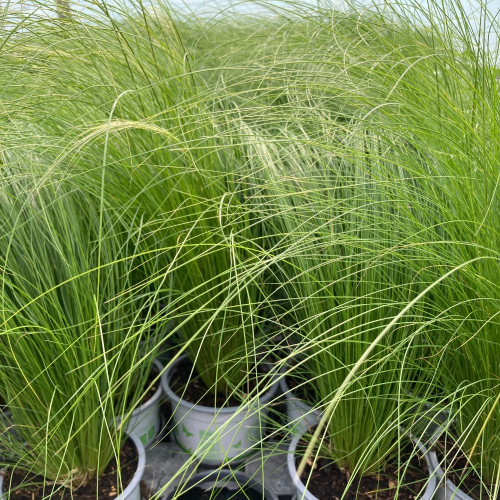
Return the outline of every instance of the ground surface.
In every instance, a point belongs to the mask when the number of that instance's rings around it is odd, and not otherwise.
[[[269,441],[264,448],[241,464],[236,467],[247,475],[264,484],[268,490],[278,496],[279,500],[290,500],[295,492],[293,485],[288,473],[286,463],[286,444]],[[180,479],[172,479],[188,460],[189,456],[181,450],[177,444],[167,438],[149,447],[147,451],[147,463],[143,478],[143,485],[142,492],[143,498],[148,498],[158,491],[165,485],[170,484],[168,491],[174,490]],[[200,464],[198,468],[194,465],[188,469],[190,474],[195,469],[199,472],[212,470],[213,467]]]

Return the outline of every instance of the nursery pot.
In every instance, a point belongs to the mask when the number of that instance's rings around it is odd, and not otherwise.
[[[293,435],[297,434],[304,434],[308,429],[317,425],[321,417],[321,411],[314,409],[309,405],[296,396],[292,390],[288,386],[285,375],[280,379],[280,388],[286,399],[286,408],[288,424]]]
[[[432,453],[430,457],[433,470],[437,477],[437,487],[434,499],[437,500],[472,500],[474,499],[454,484],[451,480],[447,478],[445,473],[442,468],[436,453]],[[436,441],[440,434],[433,440]]]
[[[268,412],[266,407],[277,391],[278,384],[272,384],[268,392],[257,401],[243,406],[221,408],[204,406],[190,403],[182,399],[174,393],[170,386],[170,380],[175,369],[179,363],[188,357],[184,355],[171,364],[162,376],[162,382],[163,388],[172,405],[172,416],[175,438],[178,444],[184,451],[200,458],[203,463],[213,465],[229,461],[241,461],[252,452],[252,448],[261,440],[261,425]]]
[[[296,488],[296,496],[297,500],[305,499],[306,500],[318,500],[317,497],[308,491],[298,475],[295,464],[295,450],[303,434],[296,434],[292,440],[287,455],[287,464],[289,473]],[[429,452],[421,442],[412,438],[412,440],[426,461],[429,475],[427,486],[424,492],[417,500],[429,500],[433,499],[436,490],[437,482],[434,470],[430,456],[435,455],[435,452]]]
[[[127,486],[121,494],[114,498],[114,500],[141,500],[140,484],[144,471],[146,463],[145,450],[139,438],[133,434],[129,434],[128,436],[134,443],[138,456],[137,470]],[[3,492],[3,474],[0,473],[0,500],[7,500]]]
[[[437,482],[438,484],[434,498],[436,500],[473,500],[470,496],[454,485],[450,480],[446,478],[445,474],[439,463],[437,456],[436,457],[435,453],[431,460],[432,467],[437,477]]]
[[[157,389],[151,398],[132,412],[131,416],[125,431],[128,435],[132,433],[139,437],[144,447],[149,446],[155,439],[161,429],[161,417],[160,406],[163,393],[162,385],[160,382]],[[152,364],[159,374],[163,371],[164,367],[156,358]],[[121,420],[121,417],[118,417],[118,424]]]
[[[252,478],[248,477],[242,473],[226,469],[220,469],[199,473],[194,475],[180,487],[176,488],[163,498],[165,500],[172,500],[175,498],[179,500],[205,500],[203,499],[224,500],[230,498],[233,500],[278,500],[278,497],[268,490],[263,485]]]
[[[451,424],[452,421],[449,410],[445,408],[440,408],[429,402],[424,402],[421,409],[415,410],[418,414],[418,421],[419,425],[424,426],[422,430],[426,445],[428,448],[432,448],[432,444],[441,434],[445,432],[447,427]],[[414,395],[410,390],[407,395],[412,396]]]
[[[444,410],[432,413],[428,415],[427,414],[432,408],[432,406],[428,404],[424,404],[424,409],[426,410],[425,417],[427,419],[428,423],[427,431],[425,433],[426,437],[431,437],[431,441],[434,442],[444,433],[451,422],[451,418],[448,411]]]

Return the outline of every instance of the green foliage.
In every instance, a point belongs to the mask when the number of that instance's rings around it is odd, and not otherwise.
[[[16,441],[2,432],[2,443],[8,450],[9,464],[44,476],[55,484],[75,489],[101,473],[120,448],[127,414],[140,400],[152,358],[140,350],[140,341],[145,339],[151,317],[143,317],[152,298],[137,286],[133,289],[130,280],[136,265],[134,236],[126,232],[108,212],[100,217],[98,204],[80,192],[61,185],[40,184],[4,177],[2,183],[0,258],[2,277],[0,355],[0,390],[11,412]],[[116,429],[115,418],[122,413],[126,417],[121,429]]]
[[[2,174],[2,322],[3,369],[17,370],[18,347],[35,359],[50,340],[59,377],[71,371],[65,358],[82,359],[70,401],[107,395],[93,417],[109,423],[107,410],[138,363],[136,341],[147,325],[139,325],[140,311],[149,310],[148,322],[159,297],[167,302],[158,320],[170,319],[181,351],[186,350],[209,389],[228,395],[243,388],[248,375],[277,338],[288,344],[288,357],[298,355],[317,385],[317,406],[327,410],[325,452],[353,477],[377,473],[397,457],[402,437],[407,430],[423,437],[421,417],[426,401],[451,410],[450,430],[493,495],[498,492],[499,350],[497,315],[499,300],[499,124],[498,47],[491,47],[490,38],[500,32],[498,21],[482,2],[474,25],[461,2],[384,2],[382,6],[351,3],[341,12],[330,5],[307,7],[292,2],[254,18],[226,11],[213,18],[175,15],[164,5],[126,7],[91,1],[85,14],[61,20],[35,15],[25,19],[3,41],[1,82]],[[23,382],[2,389],[11,404],[40,379],[45,412],[60,395],[49,382],[50,371],[34,363]],[[60,436],[67,445],[76,428],[68,424]],[[98,439],[104,442],[106,424],[100,423]],[[35,177],[37,188],[24,179]]]

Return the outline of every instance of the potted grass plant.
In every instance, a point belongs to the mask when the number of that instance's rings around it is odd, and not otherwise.
[[[400,204],[393,186],[407,176],[398,163],[398,145],[389,147],[376,131],[357,121],[353,115],[352,124],[323,147],[331,154],[321,154],[317,142],[311,141],[314,154],[303,159],[303,164],[290,175],[291,166],[284,163],[269,181],[263,202],[263,216],[268,224],[268,231],[274,234],[273,251],[280,253],[279,274],[295,321],[294,330],[302,336],[297,351],[306,355],[305,364],[319,396],[316,402],[325,412],[312,438],[296,435],[289,456],[289,470],[301,496],[362,498],[374,495],[378,498],[432,498],[436,482],[431,469],[427,451],[416,435],[411,437],[427,394],[432,388],[432,372],[424,361],[426,350],[420,330],[432,316],[432,308],[421,299],[428,294],[415,269],[426,262],[416,249],[403,243],[415,233],[425,229],[424,221],[412,213],[415,207],[426,208],[425,199],[409,180],[400,184],[412,203]],[[300,439],[311,443],[300,453],[294,453]],[[323,471],[334,476],[320,478]]]
[[[294,330],[303,337],[296,345],[315,387],[316,405],[326,410],[313,436],[310,449],[302,448],[302,454],[295,453],[299,440],[309,440],[305,434],[295,436],[289,455],[289,469],[300,496],[368,498],[375,491],[378,498],[392,498],[397,495],[430,499],[436,486],[425,447],[410,436],[432,377],[423,362],[425,352],[418,326],[424,324],[428,311],[417,299],[422,292],[417,283],[409,294],[415,279],[414,272],[404,261],[413,259],[412,251],[391,251],[392,245],[407,234],[398,234],[394,219],[403,215],[394,213],[390,189],[376,177],[383,173],[372,170],[372,176],[363,172],[364,155],[373,147],[375,157],[380,148],[370,135],[362,141],[364,132],[353,131],[343,142],[344,156],[338,168],[327,164],[322,167],[336,189],[325,188],[325,183],[313,175],[289,182],[285,175],[276,179],[271,205],[280,207],[272,222],[279,245],[281,282],[290,303],[291,314],[295,321]],[[411,319],[404,319],[405,306],[412,308]],[[308,470],[299,470],[298,463],[308,462]],[[355,155],[358,147],[363,149],[363,154]],[[320,472],[334,475],[322,478]],[[344,146],[350,141],[350,150]]]
[[[476,12],[477,25],[469,23],[467,9],[459,2],[447,2],[445,11],[433,2],[425,8],[414,3],[413,8],[424,24],[432,26],[432,45],[416,44],[414,54],[421,62],[426,58],[430,62],[420,64],[417,72],[409,70],[401,85],[394,88],[391,99],[406,103],[400,108],[401,114],[388,114],[390,126],[415,147],[423,161],[415,162],[413,172],[429,206],[427,228],[434,227],[434,232],[416,233],[412,239],[427,256],[427,265],[419,267],[419,275],[424,282],[434,283],[447,275],[425,300],[435,313],[424,329],[430,362],[433,366],[436,386],[442,387],[440,406],[448,409],[450,416],[437,443],[439,464],[433,463],[440,475],[440,487],[437,491],[437,498],[496,498],[500,490],[499,446],[498,435],[500,416],[498,379],[500,375],[498,326],[499,282],[498,252],[499,240],[497,184],[499,156],[498,142],[499,110],[496,54],[489,44],[490,36],[499,37],[499,26],[487,4],[481,3]],[[404,15],[397,17],[409,27],[411,20]],[[489,25],[489,32],[477,28]],[[401,192],[401,200],[410,198]]]
[[[441,397],[440,406],[450,408],[450,434],[455,436],[455,449],[446,445],[450,459],[461,446],[465,463],[478,474],[485,489],[478,496],[488,498],[498,496],[498,341],[496,313],[498,304],[498,220],[496,216],[498,173],[498,87],[492,54],[485,49],[487,42],[477,44],[486,34],[477,32],[465,21],[463,8],[447,1],[454,22],[433,2],[427,11],[416,3],[412,5],[427,29],[421,30],[394,5],[392,26],[377,18],[381,35],[363,40],[363,51],[346,51],[370,87],[358,87],[363,79],[353,78],[347,100],[369,103],[359,127],[374,133],[358,154],[358,174],[342,170],[353,151],[346,147],[328,147],[342,159],[332,172],[347,175],[333,186],[338,196],[310,213],[310,218],[331,229],[331,246],[338,245],[338,251],[328,264],[331,274],[324,279],[317,277],[328,253],[318,247],[316,259],[310,255],[295,264],[309,281],[310,291],[295,296],[302,285],[291,284],[289,294],[296,297],[297,311],[307,303],[298,297],[317,296],[316,309],[302,315],[302,323],[319,321],[314,340],[318,345],[318,374],[340,370],[326,357],[332,348],[332,359],[343,365],[345,357],[334,353],[333,343],[342,351],[343,340],[339,333],[337,342],[321,341],[322,331],[338,331],[338,325],[355,325],[347,331],[361,340],[352,344],[361,350],[350,359],[342,378],[322,392],[334,394],[343,386],[324,422],[321,434],[334,425],[335,413],[357,393],[356,387],[377,363],[377,351],[384,343],[377,343],[367,359],[364,350],[376,336],[364,338],[355,318],[359,318],[366,333],[382,321],[379,315],[370,316],[376,307],[387,318],[396,318],[398,305],[403,312],[416,296],[421,303],[412,323],[397,327],[404,338],[418,340],[422,350],[411,361],[396,380],[397,393],[403,395],[403,408],[430,397]],[[373,181],[374,176],[381,174],[371,196],[341,196],[347,180],[365,184]],[[341,314],[330,326],[323,318],[328,316],[319,306],[330,288],[331,315]],[[375,52],[390,49],[398,53],[397,63],[384,65]],[[412,379],[421,384],[425,371],[435,387],[416,392]],[[342,385],[359,359],[364,363],[358,366],[354,384]],[[366,242],[370,240],[387,250],[378,255]],[[485,25],[494,17],[485,8],[480,8]],[[347,279],[348,289],[340,269],[364,279]],[[390,200],[391,210],[367,210],[359,207],[382,207]],[[345,260],[352,247],[361,260]],[[460,498],[461,492],[449,486],[447,495]],[[367,382],[367,387],[391,387],[386,379],[382,385]],[[405,47],[396,43],[401,33],[408,43]],[[397,104],[397,112],[376,110]],[[333,442],[341,436],[336,430],[329,431]],[[429,369],[419,373],[418,358]],[[365,116],[379,114],[370,126]],[[391,255],[395,262],[386,266],[383,259]],[[370,291],[364,278],[378,284]],[[373,63],[365,73],[361,61]],[[397,349],[387,343],[384,347],[397,355]],[[351,429],[365,428],[369,418]],[[351,302],[353,315],[343,314]],[[411,248],[405,263],[399,259]],[[301,227],[304,220],[297,217],[296,227]],[[460,484],[468,472],[458,474]],[[339,454],[350,448],[341,444]],[[295,208],[284,209],[282,213],[293,213]],[[378,152],[369,146],[379,142]],[[287,272],[285,283],[295,274]],[[317,186],[314,193],[326,193]],[[429,290],[421,296],[422,285]],[[391,399],[390,390],[382,400]],[[344,466],[352,477],[352,467]],[[303,328],[307,341],[309,328]],[[372,264],[381,263],[375,272]],[[413,56],[406,57],[409,46]],[[331,218],[316,215],[330,213]]]
[[[491,313],[498,307],[498,287],[496,281],[491,281],[487,278],[497,272],[497,250],[483,247],[475,258],[470,259],[469,250],[457,258],[455,245],[450,245],[451,252],[445,256],[447,262],[454,262],[458,270],[454,279],[436,291],[434,300],[441,302],[442,312],[436,319],[428,337],[434,352],[431,358],[444,393],[442,403],[451,417],[437,428],[433,440],[436,453],[433,463],[439,477],[438,498],[443,500],[452,498],[467,499],[496,498],[500,490],[499,445],[500,407],[499,385],[500,367],[498,361],[500,354],[496,313]],[[496,228],[489,228],[489,234],[493,235]]]
[[[203,230],[192,243],[186,242],[178,271],[178,286],[182,291],[178,308],[179,322],[178,336],[188,355],[179,358],[167,369],[162,378],[163,387],[172,404],[175,438],[184,450],[193,453],[205,463],[215,464],[243,459],[260,442],[268,404],[276,393],[277,385],[273,383],[273,369],[266,361],[266,352],[263,337],[258,335],[260,322],[261,290],[259,282],[266,264],[258,259],[252,243],[245,235],[245,229],[238,233],[236,224],[232,225],[229,238],[224,236],[225,227],[221,227],[217,234],[212,234],[205,219]]]
[[[122,499],[140,499],[139,484],[145,462],[144,449],[140,439],[132,434],[127,438],[124,431],[134,407],[140,402],[153,357],[145,357],[140,350],[141,331],[149,325],[140,320],[144,302],[136,299],[129,286],[130,272],[134,264],[134,245],[129,236],[90,199],[77,190],[66,185],[31,184],[20,170],[17,175],[2,179],[1,237],[2,281],[2,331],[0,337],[0,358],[2,385],[11,409],[15,439],[4,439],[4,432],[0,433],[4,450],[2,485],[2,498],[16,498],[18,493],[41,497],[76,498],[81,495],[116,497]],[[117,429],[116,422],[118,414],[124,421]]]
[[[479,358],[467,358],[474,350],[469,345],[467,355],[453,353],[455,360],[448,361],[451,365],[458,359],[465,365],[453,371],[453,377],[450,381],[449,394],[453,403],[451,413],[454,417],[447,427],[447,431],[436,437],[434,444],[436,453],[433,457],[432,467],[437,471],[439,482],[436,497],[441,500],[457,499],[466,500],[497,497],[500,486],[498,478],[498,427],[499,413],[498,382],[496,378],[478,378],[478,370],[472,368]],[[488,347],[489,352],[499,349]],[[483,350],[480,354],[484,360],[485,354]],[[469,375],[470,379],[463,376]]]
[[[164,308],[175,325],[170,333],[181,339],[181,351],[188,353],[210,394],[220,393],[224,402],[231,393],[238,403],[257,399],[268,383],[254,335],[258,332],[259,286],[255,283],[264,270],[257,262],[258,247],[247,233],[248,225],[242,219],[239,230],[233,220],[227,223],[226,208],[237,218],[246,214],[238,208],[244,198],[239,187],[238,174],[244,171],[237,147],[232,146],[232,139],[221,138],[205,88],[193,72],[168,10],[142,11],[143,22],[109,6],[87,24],[69,23],[63,36],[56,30],[50,33],[50,43],[67,47],[73,55],[65,61],[53,59],[59,70],[50,70],[52,85],[66,96],[55,106],[52,100],[37,101],[35,114],[26,109],[32,123],[53,123],[54,143],[60,144],[60,124],[51,122],[56,116],[73,127],[64,136],[75,138],[71,145],[64,144],[63,160],[57,155],[52,169],[64,175],[67,161],[71,166],[74,179],[85,179],[80,188],[100,199],[103,179],[113,192],[105,202],[119,208],[121,218],[140,233],[137,262],[158,262],[154,278],[134,269],[130,285],[135,287],[135,279],[147,280],[160,291],[168,281],[176,291],[176,298]],[[233,439],[232,452],[240,456],[250,440],[257,443],[260,425],[247,424],[249,439]],[[41,70],[28,78],[34,96],[46,91]],[[25,40],[34,47],[44,43],[36,33]],[[263,403],[244,405],[260,419],[258,409]],[[103,59],[102,45],[118,47]],[[84,43],[68,44],[69,32]],[[101,165],[104,159],[106,169],[89,168],[89,164]],[[131,72],[131,47],[136,70]],[[77,101],[69,97],[75,93],[83,97]],[[199,440],[199,431],[187,430]],[[264,380],[255,389],[256,378]],[[223,447],[222,455],[227,458],[229,452]],[[44,155],[55,154],[49,147]],[[179,424],[177,436],[184,435]],[[194,452],[194,444],[184,446]],[[214,398],[210,412],[217,406]],[[46,69],[44,59],[39,64]]]
[[[297,447],[300,439],[307,442],[305,434],[297,435],[292,442],[288,463],[291,476],[297,486],[298,495],[310,498],[328,495],[367,498],[375,489],[377,498],[392,498],[397,495],[430,499],[434,493],[435,483],[427,451],[417,438],[413,443],[409,434],[421,408],[418,395],[428,390],[428,378],[421,364],[422,349],[417,335],[409,324],[402,325],[381,341],[378,335],[391,324],[388,318],[396,318],[398,301],[392,294],[397,289],[393,283],[388,291],[383,289],[369,268],[348,277],[331,276],[329,270],[337,266],[337,262],[324,261],[324,251],[321,264],[309,256],[307,260],[315,272],[307,271],[308,283],[304,287],[304,294],[296,298],[301,305],[296,311],[303,319],[301,326],[306,342],[310,343],[308,369],[314,376],[318,402],[326,410],[308,448],[304,447],[299,454]],[[344,287],[354,287],[359,295],[348,295]],[[301,472],[299,462],[308,462],[307,470]],[[300,285],[295,283],[294,292],[300,291]]]
[[[142,225],[139,246],[147,263],[153,254],[158,267],[151,282],[161,291],[167,282],[174,292],[164,311],[172,321],[170,335],[178,340],[180,348],[162,378],[162,385],[172,403],[175,437],[182,447],[211,463],[218,463],[243,456],[260,441],[265,408],[277,389],[271,382],[271,370],[266,363],[266,350],[260,337],[261,309],[265,301],[261,283],[267,264],[254,237],[251,208],[246,201],[245,183],[240,180],[248,174],[247,165],[232,138],[213,113],[213,97],[189,66],[190,62],[175,29],[164,30],[172,25],[169,13],[160,10],[153,15],[144,10],[144,27],[130,20],[136,30],[121,33],[134,48],[141,71],[134,78],[134,92],[124,91],[106,121],[82,137],[78,145],[85,152],[82,156],[102,154],[101,138],[106,137],[106,183],[115,187],[113,202],[124,207],[123,216],[136,226]],[[131,84],[128,74],[129,54],[114,54],[111,78],[123,77],[123,88],[128,89]],[[168,51],[158,51],[156,42],[147,44],[140,28],[147,31],[161,22],[157,42],[163,45],[168,38]],[[87,189],[98,195],[101,181],[100,173],[88,173],[87,163],[74,166],[90,178]],[[85,46],[85,57],[93,57],[100,67],[102,52],[99,46],[91,53]],[[189,386],[202,388],[192,396],[185,392],[186,379],[191,379]],[[188,420],[195,417],[197,409],[201,411],[200,422],[191,424]],[[172,378],[181,379],[180,387],[172,387]],[[150,53],[157,53],[157,63],[151,64]],[[156,77],[159,64],[163,78]],[[143,161],[147,150],[147,162]]]

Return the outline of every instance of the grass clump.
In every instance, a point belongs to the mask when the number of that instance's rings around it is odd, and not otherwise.
[[[135,312],[144,297],[169,297],[162,314],[170,319],[182,353],[186,350],[208,388],[228,396],[243,384],[270,344],[263,331],[279,332],[313,375],[325,416],[314,439],[326,434],[323,450],[351,477],[377,474],[397,458],[406,432],[425,438],[419,426],[426,402],[451,409],[453,435],[493,496],[498,490],[498,327],[498,214],[499,115],[497,52],[489,40],[499,32],[497,20],[482,2],[474,25],[461,2],[433,2],[368,6],[352,2],[342,11],[329,5],[309,8],[290,3],[250,24],[247,16],[227,13],[215,18],[176,19],[166,6],[128,10],[100,4],[100,16],[53,20],[29,20],[4,44],[5,61],[16,73],[15,80],[2,73],[4,108],[0,121],[6,131],[2,161],[7,179],[26,161],[39,177],[70,186],[65,196],[56,195],[59,213],[77,214],[76,206],[65,206],[66,199],[91,200],[89,211],[52,223],[40,235],[39,248],[65,248],[54,236],[62,233],[75,261],[67,275],[54,277],[36,259],[32,268],[16,260],[10,249],[18,237],[31,245],[32,210],[46,213],[52,202],[6,206],[5,270],[11,265],[16,282],[5,281],[6,324],[24,316],[19,291],[36,299],[29,308],[56,309],[49,317],[64,318],[62,306],[68,307],[67,324],[82,324],[75,339],[88,335],[98,318],[91,302],[75,311],[64,302],[63,288],[80,286],[110,305],[99,316],[113,324],[121,313],[125,319],[110,330],[135,329]],[[122,340],[118,348],[102,347],[89,374],[100,373],[106,352],[114,359],[128,344]],[[75,238],[86,242],[84,250],[70,246],[73,227],[94,229]],[[102,267],[99,286],[84,281]],[[16,212],[27,218],[25,225],[14,221]],[[67,332],[66,322],[56,328]]]
[[[140,350],[140,343],[152,320],[143,314],[154,298],[130,282],[135,263],[135,239],[108,213],[100,215],[94,201],[82,193],[63,185],[36,184],[20,178],[16,181],[3,177],[2,182],[1,224],[3,228],[0,247],[2,277],[0,355],[1,392],[11,412],[12,434],[2,432],[1,439],[6,451],[6,466],[43,476],[48,481],[46,493],[54,494],[62,486],[75,490],[98,477],[121,448],[124,428],[131,411],[141,399],[152,359]],[[122,426],[118,430],[115,420],[120,415],[124,416]],[[4,492],[10,488],[4,481]]]

